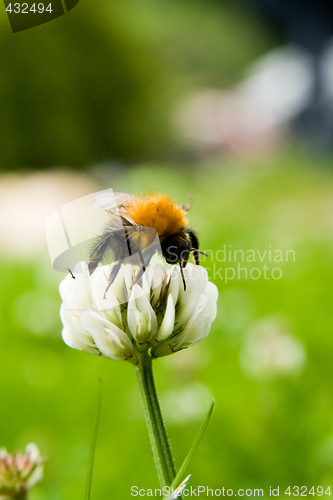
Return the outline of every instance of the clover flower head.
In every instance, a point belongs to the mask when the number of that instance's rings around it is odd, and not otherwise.
[[[40,454],[37,444],[31,443],[26,446],[25,453],[8,453],[5,448],[0,448],[0,500],[11,500],[25,499],[29,490],[38,482],[43,478],[43,465],[44,459]]]
[[[86,263],[82,262],[74,268],[73,277],[69,275],[60,283],[60,294],[63,300],[60,313],[63,324],[63,340],[71,347],[116,360],[126,360],[136,365],[138,361],[138,354],[146,351],[153,357],[165,356],[186,348],[206,337],[216,316],[216,303],[218,295],[216,286],[208,280],[207,271],[202,267],[189,263],[183,271],[186,283],[185,291],[179,267],[173,266],[168,270],[162,265],[148,266],[139,283],[136,283],[135,275],[136,267],[129,264],[123,264],[109,289],[108,280],[113,264],[98,267],[90,277]]]

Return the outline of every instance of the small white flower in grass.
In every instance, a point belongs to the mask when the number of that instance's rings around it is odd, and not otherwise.
[[[43,478],[43,463],[45,460],[40,454],[37,444],[31,443],[26,446],[25,453],[20,452],[9,454],[5,448],[0,448],[0,499],[7,500],[23,499],[27,497],[28,491],[38,482]]]
[[[305,366],[306,360],[306,350],[302,342],[294,335],[290,329],[287,318],[279,316],[270,316],[262,319],[254,323],[250,328],[245,339],[243,346],[240,352],[240,361],[243,369],[250,375],[257,378],[264,378],[278,376],[291,376],[299,374]]]
[[[177,265],[167,270],[160,264],[148,266],[140,282],[135,284],[135,272],[137,268],[128,264],[121,267],[112,285],[108,289],[108,278],[112,266],[102,266],[97,268],[90,277],[86,263],[81,263],[73,272],[75,279],[68,275],[60,285],[60,292],[63,302],[61,308],[61,318],[64,326],[62,335],[65,342],[71,347],[118,360],[127,360],[134,364],[138,364],[138,354],[144,351],[155,357],[164,356],[188,347],[207,336],[216,315],[216,303],[218,295],[216,286],[208,281],[208,275],[204,268],[189,263],[184,270],[186,291]]]

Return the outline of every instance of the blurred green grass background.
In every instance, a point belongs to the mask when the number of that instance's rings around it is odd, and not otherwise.
[[[280,497],[288,486],[333,486],[333,394],[332,278],[333,176],[330,158],[320,160],[292,147],[261,162],[246,163],[228,158],[202,159],[182,150],[169,122],[178,99],[188,92],[203,87],[222,88],[239,80],[247,65],[279,41],[253,14],[236,7],[232,1],[145,0],[101,1],[81,1],[71,13],[45,26],[12,35],[5,15],[0,20],[1,168],[0,186],[6,186],[8,171],[13,168],[22,185],[12,188],[13,208],[25,185],[27,196],[13,230],[24,253],[26,228],[35,226],[28,193],[37,206],[55,190],[54,175],[47,181],[47,170],[40,195],[33,188],[34,177],[22,175],[22,168],[33,173],[37,169],[69,165],[68,191],[75,200],[77,185],[84,181],[71,170],[76,167],[100,189],[111,188],[131,192],[151,190],[167,192],[183,204],[192,193],[195,201],[189,216],[191,226],[198,232],[202,249],[215,252],[226,246],[245,250],[294,249],[296,262],[277,263],[284,273],[280,280],[235,279],[226,284],[215,271],[227,264],[204,258],[210,277],[219,288],[218,314],[208,339],[188,350],[155,362],[156,382],[178,467],[183,462],[214,395],[216,406],[207,432],[188,470],[192,475],[191,484],[220,488],[263,488],[268,497],[269,486],[281,488]],[[97,405],[98,379],[103,379],[103,401],[94,468],[92,500],[110,498],[129,499],[132,484],[144,489],[159,487],[132,366],[72,350],[61,341],[58,284],[63,277],[52,269],[45,244],[36,258],[18,257],[4,245],[4,230],[1,224],[0,295],[0,443],[10,450],[23,449],[28,442],[36,442],[47,459],[44,480],[31,491],[30,500],[77,500],[84,499],[87,463]],[[276,367],[274,354],[264,370],[251,363],[251,339],[256,332],[273,330],[273,349],[278,350],[274,335],[288,335],[301,358],[295,370],[284,368],[284,358]],[[2,222],[11,217],[0,201]],[[101,162],[114,163],[110,168],[95,165]]]
[[[202,86],[221,86],[237,80],[248,62],[253,60],[274,44],[276,37],[254,16],[236,7],[228,0],[221,3],[183,0],[167,0],[119,1],[99,0],[97,8],[93,0],[81,0],[73,11],[49,23],[12,35],[4,7],[0,14],[0,48],[2,55],[0,71],[0,94],[2,98],[2,112],[0,116],[0,135],[2,139],[0,169],[17,168],[43,168],[53,165],[67,165],[80,168],[100,162],[119,160],[129,162],[169,159],[181,153],[169,118],[184,93]]]

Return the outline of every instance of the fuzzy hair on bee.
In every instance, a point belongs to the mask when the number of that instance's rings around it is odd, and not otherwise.
[[[114,280],[120,268],[122,262],[128,262],[138,265],[139,269],[136,275],[135,282],[139,281],[146,269],[152,257],[156,251],[160,251],[168,264],[179,264],[183,282],[184,290],[187,290],[183,270],[188,262],[191,251],[197,266],[199,262],[199,243],[198,238],[194,231],[187,226],[186,215],[190,207],[178,205],[168,196],[164,194],[151,194],[141,197],[111,190],[107,190],[98,194],[95,201],[95,206],[108,211],[108,221],[97,243],[90,256],[89,271],[91,275],[96,268],[103,260],[108,252],[112,251],[114,262],[108,281],[108,289]]]

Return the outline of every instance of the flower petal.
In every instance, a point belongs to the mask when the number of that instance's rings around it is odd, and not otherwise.
[[[173,266],[170,270],[167,276],[169,286],[168,287],[168,293],[172,295],[174,300],[174,304],[176,304],[178,299],[179,289],[179,282],[181,281],[180,272],[178,266]]]
[[[192,315],[197,305],[199,298],[200,293],[199,290],[199,285],[197,281],[189,276],[188,272],[186,276],[184,273],[186,284],[186,290],[184,290],[183,283],[184,282],[180,281],[179,286],[179,292],[178,301],[176,305],[175,331],[179,329]]]
[[[142,276],[142,289],[144,293],[148,296],[150,295],[151,291],[152,282],[153,278],[153,270],[151,266],[149,264]]]
[[[81,321],[83,326],[92,336],[99,350],[106,356],[117,360],[130,358],[133,354],[133,348],[132,344],[125,333],[116,326],[101,316],[96,311],[87,310],[82,316]]]
[[[150,304],[148,299],[139,285],[135,284],[132,289],[131,295],[128,303],[127,320],[129,329],[134,339],[141,345],[150,340],[155,334],[157,330],[157,320],[156,315]]]
[[[171,336],[174,328],[175,318],[175,307],[173,297],[170,293],[167,300],[167,305],[165,313],[161,325],[158,330],[155,337],[158,342],[162,341]]]
[[[184,326],[184,329],[172,339],[171,344],[175,351],[186,347],[206,337],[210,330],[211,325],[210,314],[210,307],[208,299],[204,294],[200,294],[200,297],[196,309],[190,318]]]
[[[208,298],[208,299],[210,306],[210,319],[212,323],[215,320],[217,312],[217,308],[218,290],[215,284],[211,283],[212,282],[207,282],[206,287],[205,285],[204,293]]]
[[[99,354],[99,352],[97,348],[96,349],[87,345],[87,344],[78,339],[74,337],[71,330],[65,327],[64,327],[62,331],[62,336],[63,340],[68,346],[78,350],[83,350],[88,352],[92,354]]]
[[[153,307],[159,304],[160,298],[163,293],[165,285],[166,275],[166,271],[164,266],[160,264],[156,264],[153,269],[153,277],[151,287],[151,293],[150,302]]]

